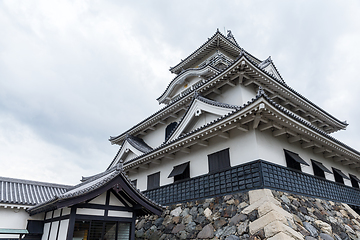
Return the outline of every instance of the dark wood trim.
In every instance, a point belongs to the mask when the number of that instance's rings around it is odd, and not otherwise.
[[[84,204],[80,204],[74,205],[78,208],[87,208],[96,209],[109,210],[126,211],[131,211],[133,210],[132,207],[113,206],[111,206],[99,205],[95,204],[83,203]]]
[[[61,222],[59,219],[58,223],[58,227],[56,236],[56,240],[58,240],[59,231]],[[60,216],[59,217],[63,216],[62,215],[62,213],[63,209],[60,209]]]
[[[85,215],[80,215],[80,214],[75,216],[76,220],[85,220],[92,221],[90,220],[107,221],[113,221],[126,222],[131,223],[133,218],[117,217],[112,217],[106,216],[108,217],[103,216]]]
[[[124,206],[129,207],[130,207],[119,194],[116,190],[115,191],[113,187],[110,191],[113,193],[113,194]],[[121,188],[117,188],[119,192],[121,189],[123,188],[119,189]]]
[[[73,238],[73,233],[75,225],[76,209],[76,207],[71,207],[71,211],[70,216],[68,228],[67,236],[66,240],[72,240]]]
[[[70,215],[67,215],[63,216],[57,217],[50,219],[44,220],[44,223],[46,223],[58,221],[65,220],[70,218]]]
[[[130,228],[130,240],[135,240],[135,227],[136,215],[134,211],[133,216]]]
[[[105,208],[106,206],[104,215],[107,217],[108,215],[108,211],[109,211],[107,207],[109,206],[110,198],[110,191],[109,189],[106,193]]]
[[[162,209],[159,207],[155,207],[149,202],[144,200],[143,198],[139,197],[139,193],[135,192],[137,190],[135,190],[127,185],[127,182],[126,184],[122,178],[120,183],[123,187],[124,191],[125,192],[133,199],[139,204],[141,205],[148,210],[155,214],[160,216],[162,213]]]

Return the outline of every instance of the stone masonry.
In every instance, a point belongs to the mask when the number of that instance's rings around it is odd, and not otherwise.
[[[136,239],[208,239],[217,239],[234,240],[243,239],[258,240],[262,239],[275,240],[286,240],[290,239],[303,240],[313,240],[317,239],[330,240],[341,240],[360,239],[360,216],[346,204],[339,203],[265,189],[246,192],[183,203],[168,206],[161,216],[146,216],[138,219],[136,225]]]

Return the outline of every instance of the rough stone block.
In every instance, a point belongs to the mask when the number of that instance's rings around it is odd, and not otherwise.
[[[264,216],[265,215],[269,212],[271,211],[275,211],[282,215],[284,215],[287,219],[292,220],[293,220],[292,214],[286,211],[282,208],[272,202],[264,202],[258,209],[258,213],[260,217]]]
[[[272,222],[277,221],[279,221],[285,224],[287,223],[287,219],[283,215],[279,215],[276,211],[272,211],[254,221],[249,224],[249,229],[251,234],[254,234],[265,227],[267,225]]]
[[[277,234],[276,235],[270,238],[267,239],[269,240],[293,240],[295,239],[286,234],[282,232],[281,232]]]
[[[263,197],[265,198],[260,199],[254,203],[250,205],[241,211],[241,213],[246,214],[248,214],[254,210],[259,208],[259,207],[265,203],[270,202],[274,203],[274,204],[279,206],[282,204],[274,198],[272,196],[271,198],[266,196]]]
[[[290,236],[297,240],[302,240],[304,239],[302,235],[291,228],[287,226],[283,223],[279,221],[275,221],[269,224],[264,227],[265,235],[268,238],[273,236],[281,232],[285,233]]]
[[[213,238],[214,236],[214,229],[211,223],[207,225],[198,233],[197,237],[198,239],[202,239]]]
[[[350,214],[354,216],[354,218],[360,218],[360,215],[353,210],[352,208],[347,205],[347,204],[344,203],[342,204]]]
[[[250,204],[252,204],[265,197],[266,199],[266,197],[270,198],[274,198],[273,194],[272,194],[271,190],[267,189],[261,189],[257,190],[249,191],[249,196]]]

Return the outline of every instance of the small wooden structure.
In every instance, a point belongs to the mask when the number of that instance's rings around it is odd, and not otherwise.
[[[124,174],[118,166],[97,175],[83,179],[82,183],[64,193],[48,201],[35,206],[28,210],[30,215],[40,214],[45,212],[44,227],[42,240],[69,240],[74,239],[78,240],[99,239],[113,240],[134,239],[135,221],[137,216],[149,214],[161,214],[163,209],[157,204],[147,198],[137,190]]]

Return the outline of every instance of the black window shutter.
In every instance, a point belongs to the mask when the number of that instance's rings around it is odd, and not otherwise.
[[[156,188],[160,186],[160,172],[158,172],[151,175],[148,175],[147,190],[150,190]]]
[[[230,167],[230,160],[229,153],[229,149],[225,149],[218,152],[208,155],[208,161],[209,169],[209,173],[217,172],[228,168]]]

